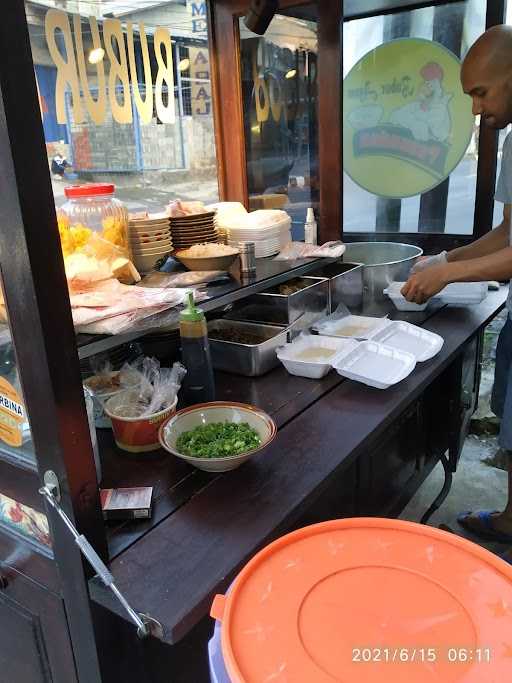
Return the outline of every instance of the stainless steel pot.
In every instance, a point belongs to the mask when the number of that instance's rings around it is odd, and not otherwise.
[[[413,245],[390,242],[356,242],[346,244],[346,250],[343,257],[344,262],[359,263],[363,265],[363,312],[377,314],[382,313],[389,301],[383,291],[391,282],[407,280],[411,269],[414,264],[423,253],[422,249]]]

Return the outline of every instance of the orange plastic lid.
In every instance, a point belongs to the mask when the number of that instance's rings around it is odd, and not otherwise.
[[[226,598],[218,595],[211,614],[222,621],[222,649],[226,667],[232,683],[319,683],[337,681],[348,683],[453,683],[504,683],[512,680],[512,566],[473,543],[437,529],[398,520],[357,518],[337,520],[307,527],[277,540],[254,557],[240,573]]]

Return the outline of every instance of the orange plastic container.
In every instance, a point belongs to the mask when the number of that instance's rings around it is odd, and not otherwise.
[[[437,529],[399,520],[357,518],[337,520],[307,527],[279,539],[258,553],[239,574],[227,596],[217,596],[212,607],[211,616],[222,621],[222,653],[231,683],[285,682],[290,683],[456,683],[504,683],[512,681],[512,566],[473,543]]]

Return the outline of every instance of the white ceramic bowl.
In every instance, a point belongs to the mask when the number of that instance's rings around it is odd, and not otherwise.
[[[191,257],[187,255],[187,250],[179,250],[173,256],[187,268],[192,271],[227,271],[239,255],[239,250],[232,254],[215,256],[201,257]]]
[[[139,246],[131,245],[132,253],[135,255],[153,255],[157,253],[161,253],[170,252],[172,249],[172,244],[171,240],[167,240],[156,243],[153,243],[149,245],[145,246]]]
[[[272,442],[277,432],[277,428],[271,417],[256,407],[246,404],[222,402],[213,402],[191,406],[179,411],[160,427],[159,438],[162,447],[177,457],[182,459],[199,469],[211,472],[225,472],[237,468]],[[204,458],[185,455],[179,452],[176,447],[179,436],[183,433],[189,431],[200,425],[209,424],[220,422],[247,423],[259,433],[261,440],[261,445],[257,448],[242,454],[221,458]]]
[[[134,234],[130,235],[130,241],[133,245],[142,244],[140,245],[149,244],[153,242],[160,242],[163,240],[167,240],[171,239],[171,233],[167,230],[166,232],[158,233],[151,235],[140,235]]]
[[[168,254],[172,253],[171,250],[165,250],[164,252],[156,254],[148,254],[141,255],[133,254],[133,260],[134,264],[138,271],[142,273],[147,273],[155,269],[156,265]]]
[[[139,219],[141,220],[133,219],[129,219],[129,225],[139,228],[140,227],[142,228],[151,225],[157,226],[164,225],[169,225],[169,219],[164,217],[165,218],[153,219]]]
[[[129,226],[129,231],[130,237],[136,236],[134,237],[143,236],[152,236],[166,233],[170,233],[170,229],[168,225],[163,224],[160,226],[156,226],[150,225],[142,227]]]

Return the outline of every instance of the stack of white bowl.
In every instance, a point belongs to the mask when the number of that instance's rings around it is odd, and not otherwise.
[[[140,273],[147,273],[156,268],[173,250],[170,229],[170,222],[166,214],[149,214],[144,218],[130,218],[129,223],[129,236],[134,265]]]
[[[278,210],[261,210],[231,217],[224,221],[217,219],[217,225],[218,229],[227,231],[227,244],[235,247],[244,242],[254,242],[256,259],[278,254],[286,245],[292,241],[291,234],[291,218],[286,212]]]

